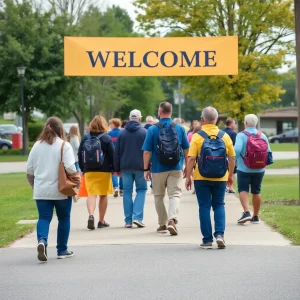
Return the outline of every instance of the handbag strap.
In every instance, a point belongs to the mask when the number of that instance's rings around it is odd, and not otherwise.
[[[63,141],[61,148],[61,156],[60,161],[62,162],[63,155],[63,151],[65,143],[65,141]]]

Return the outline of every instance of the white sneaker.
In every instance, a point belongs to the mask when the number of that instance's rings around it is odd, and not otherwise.
[[[138,227],[140,228],[144,228],[145,226],[145,224],[137,220],[134,220],[133,223],[134,224]]]
[[[216,241],[217,244],[219,249],[225,249],[226,247],[225,241],[223,237],[221,236],[217,236]]]

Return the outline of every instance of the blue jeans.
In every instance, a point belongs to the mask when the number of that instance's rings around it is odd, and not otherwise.
[[[225,199],[226,182],[224,181],[195,180],[194,182],[199,208],[200,226],[203,237],[203,243],[213,242],[211,219],[210,215],[211,207],[213,208],[214,214],[215,230],[214,237],[220,236],[224,237],[225,225],[226,220],[225,215],[225,204],[224,197]]]
[[[50,223],[52,219],[53,215],[53,210],[55,206],[55,208],[58,219],[57,240],[57,254],[60,254],[67,250],[68,239],[70,232],[70,218],[72,203],[72,197],[67,198],[69,199],[63,200],[36,200],[36,202],[39,214],[39,219],[37,225],[37,237],[38,241],[44,241],[47,248],[48,243],[48,239]]]
[[[130,172],[122,172],[123,188],[123,204],[125,219],[125,224],[132,224],[132,221],[136,220],[141,222],[143,220],[144,208],[145,201],[147,188],[147,182],[144,178],[144,172],[140,171],[134,171]],[[136,186],[136,196],[134,202],[132,198],[134,181]]]
[[[119,182],[119,187],[122,192],[123,190],[123,182],[122,177],[120,177]]]
[[[112,175],[113,188],[116,189],[120,188],[119,187],[119,177],[118,176]]]

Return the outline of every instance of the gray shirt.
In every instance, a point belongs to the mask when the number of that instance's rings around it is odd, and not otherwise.
[[[70,143],[73,149],[74,157],[75,157],[75,161],[78,162],[78,151],[80,143],[78,136],[74,136],[70,138]]]

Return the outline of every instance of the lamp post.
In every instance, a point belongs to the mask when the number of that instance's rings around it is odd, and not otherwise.
[[[294,1],[295,15],[295,24],[296,44],[296,57],[297,81],[297,91],[296,95],[297,99],[298,117],[298,151],[299,155],[298,159],[300,160],[300,0],[296,0]],[[298,183],[299,191],[299,197],[300,195],[300,177],[299,180],[299,185]],[[300,171],[300,164],[299,166],[299,173]]]
[[[22,135],[22,153],[24,157],[26,154],[26,139],[25,132],[26,134],[25,123],[25,115],[24,96],[24,79],[26,68],[27,67],[21,66],[19,67],[17,67],[17,71],[20,78],[20,93],[21,101],[22,119],[22,126],[23,130]]]

